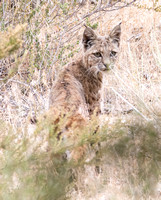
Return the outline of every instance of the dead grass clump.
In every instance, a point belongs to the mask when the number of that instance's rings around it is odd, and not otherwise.
[[[22,24],[24,25],[18,25],[14,28],[15,29],[9,28],[7,32],[0,32],[0,59],[1,59],[8,56],[9,55],[14,53],[12,52],[14,52],[18,49],[19,49],[22,44],[22,41],[21,36],[24,31],[24,30],[26,26],[26,24]]]

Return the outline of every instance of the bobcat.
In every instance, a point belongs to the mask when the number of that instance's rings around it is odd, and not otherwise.
[[[100,92],[102,85],[102,80],[104,71],[108,71],[111,65],[115,62],[119,49],[121,30],[121,25],[119,24],[114,28],[108,36],[98,36],[90,27],[86,27],[84,31],[82,40],[83,46],[83,55],[75,61],[67,65],[60,73],[51,90],[50,99],[50,110],[53,116],[58,115],[62,113],[71,113],[66,123],[62,129],[63,131],[67,131],[74,123],[74,128],[80,128],[86,124],[86,123],[95,110],[100,113]],[[59,117],[55,119],[54,123],[58,123]],[[59,132],[62,133],[62,131]]]

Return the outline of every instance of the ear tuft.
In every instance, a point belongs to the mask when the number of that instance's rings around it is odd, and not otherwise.
[[[114,27],[109,36],[110,36],[110,37],[113,41],[114,43],[118,43],[118,47],[120,43],[121,29],[121,23],[118,24],[118,25]]]
[[[95,33],[91,28],[86,26],[86,27],[83,34],[83,40],[82,40],[84,47],[85,50],[89,49],[92,45],[93,45],[94,41],[97,37]]]

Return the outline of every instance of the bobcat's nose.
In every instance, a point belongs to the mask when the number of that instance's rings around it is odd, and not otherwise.
[[[106,70],[110,70],[110,65],[108,64],[106,64]]]
[[[109,59],[107,58],[103,60],[105,61],[103,62],[106,68],[106,70],[109,70],[110,68],[111,63]]]

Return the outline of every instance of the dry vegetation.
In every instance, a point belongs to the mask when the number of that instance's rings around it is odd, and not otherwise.
[[[161,0],[120,0],[72,1],[64,0],[50,0],[46,1],[36,0],[0,0],[0,7],[0,200],[55,200],[66,199],[79,200],[109,200],[116,199],[120,200],[141,199],[161,199],[161,188],[160,184],[161,166],[161,87],[160,83],[161,75]],[[81,39],[84,28],[82,24],[86,24],[101,34],[106,34],[120,21],[122,22],[121,49],[119,57],[114,69],[106,75],[104,82],[104,93],[102,109],[104,113],[99,120],[94,116],[89,125],[82,130],[82,136],[76,141],[57,141],[56,134],[52,134],[54,128],[51,124],[51,118],[41,116],[48,110],[48,98],[51,87],[60,70],[64,65],[77,57],[81,50]],[[62,155],[66,152],[83,144],[89,145],[86,157],[79,163],[65,160]],[[102,126],[94,136],[93,133],[98,124]],[[36,125],[32,124],[36,116],[40,120]],[[63,118],[60,124],[64,123]]]

